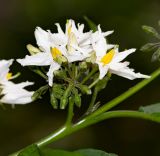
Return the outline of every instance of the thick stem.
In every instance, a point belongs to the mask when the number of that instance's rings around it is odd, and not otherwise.
[[[144,80],[140,82],[136,85],[125,92],[119,96],[115,98],[109,102],[105,104],[92,114],[91,113],[90,117],[96,116],[100,114],[105,112],[114,107],[129,97],[137,92],[151,82],[157,77],[160,75],[160,68],[158,69],[154,72],[151,74],[151,78],[147,79],[144,79]]]

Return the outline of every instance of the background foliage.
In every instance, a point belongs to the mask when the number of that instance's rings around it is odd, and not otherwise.
[[[115,0],[111,1],[107,0],[37,0],[0,0],[0,58],[8,59],[12,57],[16,58],[23,57],[27,54],[26,44],[31,43],[36,45],[33,33],[36,26],[40,26],[45,29],[55,30],[54,22],[59,22],[63,25],[67,18],[72,18],[78,22],[85,22],[82,17],[86,15],[98,24],[100,23],[104,31],[114,29],[115,33],[109,38],[109,42],[120,44],[121,50],[134,47],[139,48],[144,44],[154,40],[144,33],[141,28],[141,25],[151,25],[158,29],[157,22],[160,18],[160,0],[137,0],[131,1],[123,0],[119,1]],[[119,154],[121,156],[141,156],[160,155],[160,132],[160,125],[146,121],[134,119],[112,119],[100,123],[94,126],[85,129],[53,144],[52,147],[75,150],[79,148],[95,148]],[[0,155],[4,156],[25,146],[35,141],[44,136],[58,127],[62,124],[66,116],[66,111],[53,110],[49,103],[48,96],[44,100],[38,101],[33,104],[22,106],[16,106],[16,109],[13,109],[9,106],[5,106],[5,110],[0,109]],[[141,105],[146,105],[160,101],[159,90],[159,86],[160,80],[157,79],[144,89],[118,106],[119,109],[137,109]],[[107,101],[118,95],[138,82],[140,80],[131,81],[115,76],[113,76],[105,91],[100,94],[99,99],[101,99],[102,103]],[[158,67],[159,63],[151,63],[150,60],[152,53],[145,53],[138,50],[135,54],[129,57],[132,66],[139,71],[148,74]],[[15,64],[13,69],[16,73],[19,69],[22,73],[22,75],[17,81],[25,80],[36,81],[35,90],[39,87],[38,83],[45,84],[45,82],[36,75],[30,72],[28,68],[22,69],[19,64]],[[82,111],[77,110],[77,118]],[[86,99],[83,103],[84,108],[87,104]]]

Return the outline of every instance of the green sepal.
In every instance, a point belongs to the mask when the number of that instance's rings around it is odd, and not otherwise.
[[[28,44],[26,47],[30,54],[33,55],[37,54],[37,53],[41,52],[39,48],[38,50],[38,48],[33,46],[34,45]]]
[[[41,96],[45,94],[47,91],[49,87],[50,86],[46,85],[41,87],[37,90],[36,90],[32,96],[32,100],[34,101],[38,99],[39,99],[43,98]]]

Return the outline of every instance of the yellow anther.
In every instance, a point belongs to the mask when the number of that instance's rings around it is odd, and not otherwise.
[[[115,52],[115,50],[113,49],[109,51],[106,55],[102,57],[101,61],[104,65],[109,64],[112,60],[114,56]]]
[[[12,78],[12,73],[7,73],[6,77],[8,80]]]
[[[62,54],[60,50],[55,47],[53,48],[51,48],[51,52],[53,59],[55,59],[59,56],[62,56]]]

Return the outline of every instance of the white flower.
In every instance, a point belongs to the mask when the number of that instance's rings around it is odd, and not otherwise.
[[[114,49],[113,49],[106,53],[104,56],[97,58],[96,63],[98,64],[100,73],[99,79],[101,79],[106,75],[108,71],[111,73],[124,77],[131,80],[138,78],[150,78],[150,76],[144,75],[140,73],[136,73],[133,71],[135,70],[128,67],[129,63],[130,62],[120,62],[122,61],[130,54],[134,52],[135,52],[136,49],[132,49],[126,50],[122,52],[120,52],[119,53],[118,48]]]
[[[25,89],[23,88],[25,87],[34,84],[31,82],[24,82],[17,84],[14,83],[10,81],[14,76],[12,78],[12,73],[9,73],[9,68],[13,61],[14,60],[1,60],[0,63],[0,95],[3,97],[0,100],[1,103],[12,104],[26,104],[32,102],[32,98],[31,98],[34,92],[32,91],[28,91]]]
[[[105,37],[110,34],[114,32],[112,31],[110,31],[103,33],[99,25],[98,27],[98,31],[95,32],[92,36],[92,41],[93,51],[95,54],[95,63],[98,64],[100,73],[99,78],[100,79],[101,79],[106,75],[108,71],[111,73],[127,78],[131,80],[135,79],[136,78],[149,78],[149,76],[141,74],[142,73],[136,73],[133,71],[135,70],[128,67],[129,63],[130,62],[120,62],[122,61],[130,54],[134,52],[135,52],[136,49],[132,49],[121,52],[118,51],[118,48],[112,48],[116,46],[114,45],[108,44]]]
[[[84,25],[78,25],[78,29],[77,29],[73,20],[69,20],[66,25],[66,29],[65,34],[62,30],[59,24],[57,22],[56,26],[57,24],[58,33],[56,33],[52,34],[49,30],[48,32],[43,30],[39,27],[35,30],[35,35],[37,43],[39,47],[42,52],[37,53],[31,56],[27,56],[23,59],[17,59],[17,60],[21,65],[25,66],[29,66],[33,65],[38,66],[50,66],[48,73],[47,73],[49,84],[51,87],[53,84],[53,72],[60,69],[61,65],[58,60],[64,60],[66,57],[69,63],[76,61],[81,61],[90,56],[90,51],[91,53],[92,49],[90,38],[91,32],[83,33]]]
[[[64,44],[64,45],[66,48],[65,54],[64,52],[63,55],[67,58],[68,62],[82,61],[83,60],[90,56],[91,53],[93,49],[92,48],[91,43],[91,39],[92,31],[83,33],[84,28],[84,24],[78,24],[78,29],[76,26],[74,20],[70,20],[72,19],[68,20],[66,24],[66,28],[65,32],[63,32],[58,22],[56,25],[59,33],[53,34],[53,39],[58,42]]]
[[[57,59],[61,56],[62,56],[62,51],[66,50],[65,49],[64,47],[57,45],[55,45],[54,41],[52,39],[52,34],[49,32],[44,31],[44,30],[39,27],[37,27],[35,31],[35,35],[37,43],[39,47],[42,51],[42,52],[37,53],[34,55],[30,56],[26,55],[27,56],[23,59],[17,59],[18,62],[23,66],[29,66],[33,65],[38,66],[50,66],[49,70],[47,74],[50,87],[53,83],[53,72],[59,69],[61,64],[57,63]]]

